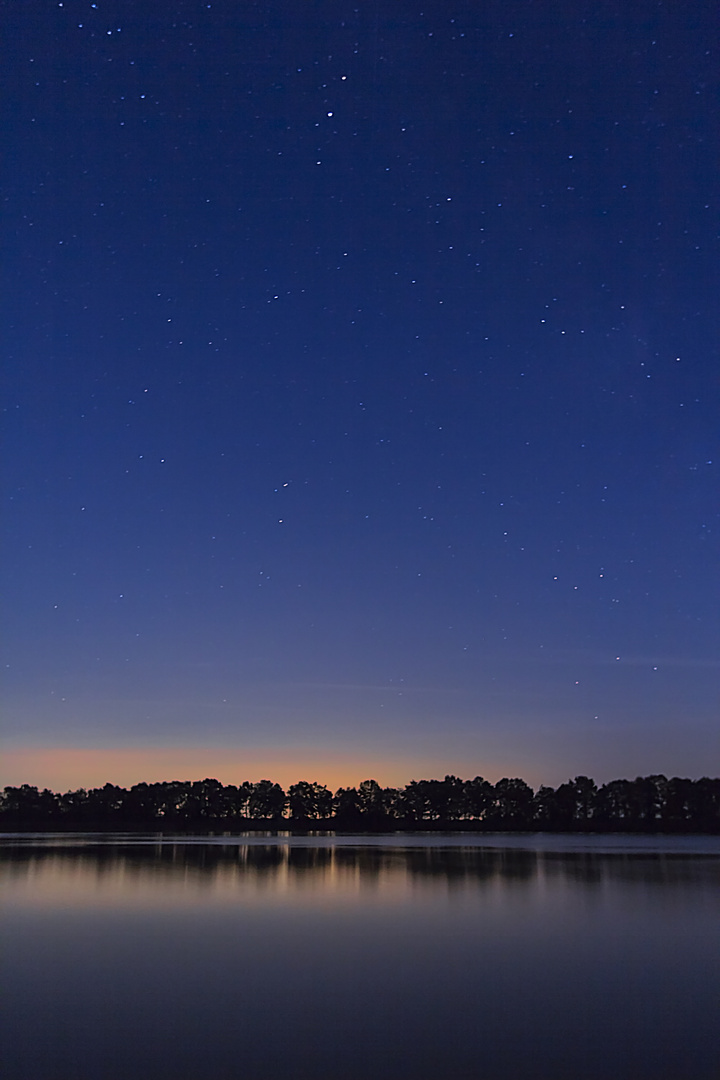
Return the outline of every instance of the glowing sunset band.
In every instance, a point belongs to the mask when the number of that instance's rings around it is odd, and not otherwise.
[[[315,748],[253,748],[245,750],[234,747],[120,747],[116,748],[20,747],[4,750],[0,767],[0,787],[28,784],[57,791],[104,786],[107,782],[124,787],[143,782],[150,783],[174,780],[195,780],[211,777],[226,785],[269,778],[285,788],[301,779],[316,780],[334,790],[342,786],[352,786],[371,776],[383,786],[402,786],[414,777],[459,771],[457,761],[439,761],[436,756],[408,758],[322,750]],[[502,775],[490,762],[475,771],[487,776]]]

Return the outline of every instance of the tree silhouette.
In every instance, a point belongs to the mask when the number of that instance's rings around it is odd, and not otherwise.
[[[503,778],[494,785],[480,776],[468,781],[450,774],[441,779],[412,780],[402,789],[384,788],[374,779],[363,780],[358,787],[340,788],[335,794],[318,782],[299,781],[286,792],[271,780],[224,785],[216,779],[135,784],[129,790],[109,783],[101,787],[57,793],[26,784],[6,787],[0,795],[0,824],[7,828],[135,828],[207,830],[289,820],[306,827],[309,821],[322,821],[346,829],[432,828],[529,829],[577,831],[720,832],[720,779],[702,778],[698,780],[659,775],[613,780],[598,789],[593,779],[581,774],[555,788],[541,786],[536,793],[521,778]]]
[[[332,794],[327,787],[316,782],[299,781],[288,789],[288,800],[291,816],[297,819],[317,819],[331,817],[333,809],[333,799]]]
[[[513,829],[528,828],[533,821],[532,808],[534,792],[524,780],[517,778],[502,778],[495,786],[494,803],[491,813],[491,820],[497,827]]]
[[[287,797],[280,785],[264,778],[253,786],[248,801],[248,812],[250,817],[254,819],[272,819],[281,817],[285,811],[287,803]]]

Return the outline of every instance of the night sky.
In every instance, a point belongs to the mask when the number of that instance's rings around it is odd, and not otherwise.
[[[719,437],[718,16],[714,2],[473,0],[212,0],[26,0],[5,5],[3,342],[5,679],[3,782],[61,787],[183,778],[317,780],[333,786],[373,776],[385,784],[451,773],[557,784],[569,776],[715,775],[720,764]]]

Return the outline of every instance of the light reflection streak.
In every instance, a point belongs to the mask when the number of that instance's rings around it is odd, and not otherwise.
[[[401,905],[410,895],[438,893],[473,900],[481,890],[487,899],[505,892],[532,889],[538,897],[573,883],[593,891],[610,882],[682,885],[691,871],[695,882],[699,871],[716,889],[720,881],[720,857],[700,859],[658,852],[653,858],[580,852],[574,854],[498,848],[413,846],[344,846],[340,843],[323,846],[285,842],[223,844],[149,841],[143,844],[79,839],[75,845],[66,837],[60,846],[32,847],[0,845],[0,874],[6,907],[86,909],[111,907],[159,909],[191,907],[200,902],[216,905],[274,906],[291,904],[295,910],[328,908],[356,904]]]

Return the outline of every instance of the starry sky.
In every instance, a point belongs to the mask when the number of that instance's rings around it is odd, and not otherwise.
[[[355,783],[371,774],[385,784],[452,773],[558,784],[569,775],[716,774],[720,763],[718,554],[719,524],[718,22],[715,2],[474,0],[154,0],[29,0],[6,7],[3,313],[5,689],[2,782],[71,786],[202,777]]]

